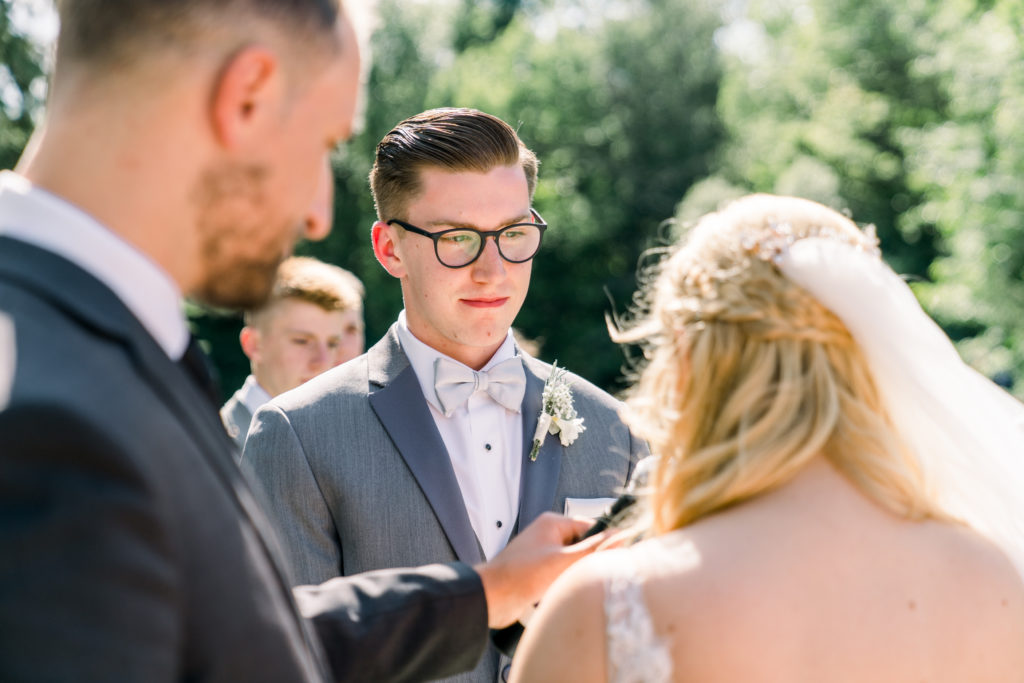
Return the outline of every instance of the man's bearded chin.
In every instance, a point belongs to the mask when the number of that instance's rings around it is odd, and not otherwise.
[[[253,262],[226,264],[224,268],[209,269],[206,281],[202,285],[192,296],[198,301],[213,307],[240,310],[254,310],[263,306],[269,298],[278,267],[282,259],[276,259],[272,262]]]
[[[291,252],[298,229],[271,230],[261,213],[265,204],[265,168],[253,165],[246,166],[235,164],[206,169],[192,194],[199,207],[200,256],[204,278],[190,294],[197,301],[218,308],[251,310],[262,306],[269,298],[279,265]]]
[[[281,262],[292,253],[295,230],[278,230],[273,233],[279,236],[276,241],[266,241],[257,249],[253,243],[266,228],[256,225],[240,227],[241,221],[233,220],[219,224],[214,221],[206,222],[203,230],[200,255],[204,279],[192,294],[196,300],[213,307],[230,309],[253,310],[262,307],[269,298]],[[244,247],[248,253],[238,253]]]

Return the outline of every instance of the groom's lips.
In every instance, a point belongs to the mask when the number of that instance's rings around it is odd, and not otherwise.
[[[501,297],[499,298],[486,298],[466,299],[462,299],[462,302],[470,306],[477,308],[496,308],[502,306],[508,301],[508,297]]]

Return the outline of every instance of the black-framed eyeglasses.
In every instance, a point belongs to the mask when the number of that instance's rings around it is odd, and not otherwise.
[[[539,250],[543,234],[548,226],[537,211],[531,207],[530,212],[535,221],[512,224],[493,231],[481,231],[465,228],[459,228],[430,232],[409,223],[396,219],[388,220],[388,224],[395,224],[412,233],[428,237],[433,240],[436,257],[441,264],[450,268],[459,268],[467,266],[476,261],[482,253],[488,237],[493,237],[500,255],[505,260],[512,263],[523,263],[532,259]]]

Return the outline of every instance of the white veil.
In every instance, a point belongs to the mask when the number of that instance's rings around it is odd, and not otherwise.
[[[907,284],[876,255],[835,240],[811,237],[797,240],[780,251],[774,261],[786,277],[809,292],[844,323],[864,354],[894,424],[919,459],[928,483],[936,491],[941,509],[962,520],[1004,549],[1024,579],[1024,405],[964,363],[942,330],[924,313]]]

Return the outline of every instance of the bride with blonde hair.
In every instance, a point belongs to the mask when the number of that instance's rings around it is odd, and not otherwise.
[[[570,569],[549,591],[527,630],[512,667],[513,681],[715,682],[720,681],[1024,681],[1024,407],[963,363],[942,331],[923,313],[909,289],[881,260],[874,237],[832,209],[798,198],[753,195],[701,219],[663,264],[647,293],[647,309],[618,340],[645,343],[647,363],[628,401],[629,422],[658,455],[646,499],[646,541],[591,556]]]

